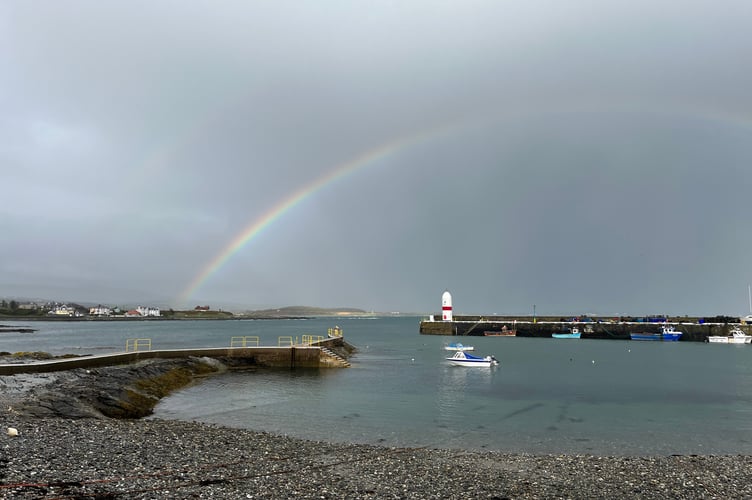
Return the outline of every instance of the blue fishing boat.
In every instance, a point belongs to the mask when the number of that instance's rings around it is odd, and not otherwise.
[[[681,337],[683,333],[675,330],[673,326],[667,325],[663,325],[659,333],[630,333],[631,340],[652,341],[678,341]]]
[[[569,333],[556,333],[552,334],[552,338],[565,339],[577,339],[581,338],[581,333],[577,327],[571,328]]]

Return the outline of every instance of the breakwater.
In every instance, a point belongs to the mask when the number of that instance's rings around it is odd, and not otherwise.
[[[428,335],[481,336],[498,334],[504,331],[515,331],[518,337],[550,337],[555,333],[567,333],[574,327],[580,329],[582,339],[597,339],[630,340],[630,333],[659,333],[662,325],[670,324],[683,333],[680,341],[692,341],[705,342],[710,335],[728,335],[732,327],[739,327],[748,334],[752,334],[752,327],[735,323],[714,323],[694,321],[687,318],[683,320],[675,319],[663,322],[621,321],[570,321],[553,318],[528,318],[469,316],[455,316],[454,321],[435,321],[425,320],[420,322],[420,334]]]
[[[255,366],[273,368],[311,368],[344,367],[349,366],[347,359],[354,350],[353,346],[347,343],[342,337],[325,339],[310,345],[296,345],[285,347],[250,347],[204,348],[161,350],[150,350],[112,353],[93,356],[85,356],[28,363],[0,363],[0,375],[14,375],[22,373],[45,373],[82,368],[86,369],[135,363],[142,360],[155,359],[196,358],[204,357],[230,361],[241,361],[243,366]]]

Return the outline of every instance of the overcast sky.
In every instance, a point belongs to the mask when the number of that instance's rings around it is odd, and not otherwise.
[[[492,314],[564,314],[748,314],[747,286],[752,280],[752,1],[463,0],[367,1],[9,1],[0,4],[0,296],[181,307],[202,304],[238,310],[295,305],[438,313],[445,288],[452,292],[456,313]],[[413,136],[402,147],[321,187],[283,214],[236,252],[182,304],[180,298],[195,279],[246,228],[283,201],[369,151]]]

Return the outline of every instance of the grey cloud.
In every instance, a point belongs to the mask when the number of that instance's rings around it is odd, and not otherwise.
[[[301,189],[380,145],[449,125],[332,183],[299,202],[249,242],[196,291],[196,302],[279,305],[292,303],[433,312],[445,287],[453,290],[460,312],[528,312],[536,302],[539,313],[743,313],[749,274],[746,192],[752,183],[749,102],[750,72],[744,64],[752,42],[746,23],[751,9],[747,2],[726,2],[722,8],[708,2],[413,2],[409,4],[318,2],[159,2],[77,2],[7,3],[0,10],[0,160],[5,190],[0,228],[10,244],[0,246],[0,296],[61,294],[103,302],[151,298],[171,305],[201,271],[246,228]]]

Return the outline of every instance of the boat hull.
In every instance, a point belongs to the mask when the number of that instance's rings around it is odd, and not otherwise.
[[[580,333],[555,333],[551,335],[553,338],[562,339],[578,339],[582,338]]]
[[[729,338],[725,336],[709,336],[708,338],[708,342],[711,343],[729,344]]]
[[[680,333],[670,333],[666,334],[656,333],[631,333],[630,336],[631,340],[646,341],[678,341],[682,334]]]
[[[447,359],[451,365],[465,367],[475,367],[488,368],[494,365],[492,362],[483,360],[481,361],[457,360],[451,358],[447,358]]]
[[[731,336],[708,336],[708,343],[736,344],[748,344],[752,343],[752,336],[744,335],[735,335]]]

